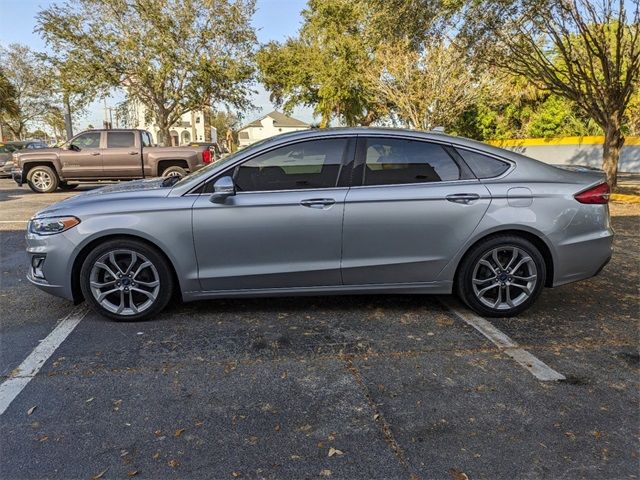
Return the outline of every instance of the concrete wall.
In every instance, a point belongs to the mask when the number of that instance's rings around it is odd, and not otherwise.
[[[512,150],[547,163],[581,165],[602,168],[603,143],[604,137],[593,136],[589,137],[566,137],[547,139],[540,138],[497,141],[491,141],[486,143],[503,148]],[[621,155],[619,166],[619,172],[640,173],[640,137],[627,137]]]

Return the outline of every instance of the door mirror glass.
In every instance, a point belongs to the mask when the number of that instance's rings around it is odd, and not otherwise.
[[[218,179],[214,184],[213,188],[214,190],[210,198],[211,203],[216,203],[224,201],[227,197],[235,195],[236,191],[234,182],[232,177],[226,176]]]

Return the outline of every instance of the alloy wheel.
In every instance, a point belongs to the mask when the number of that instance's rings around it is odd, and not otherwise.
[[[472,278],[473,291],[476,297],[483,305],[496,310],[507,310],[517,307],[527,300],[534,292],[538,278],[538,273],[535,263],[530,254],[521,248],[514,246],[500,246],[489,251],[480,258],[474,267]]]
[[[105,253],[94,262],[90,272],[90,290],[95,300],[104,308],[110,312],[124,316],[136,315],[150,308],[156,301],[160,288],[159,274],[156,268],[148,258],[140,253],[127,249],[118,249]]]
[[[40,190],[46,191],[51,187],[53,180],[47,171],[39,170],[34,172],[31,178],[31,181],[36,188]]]

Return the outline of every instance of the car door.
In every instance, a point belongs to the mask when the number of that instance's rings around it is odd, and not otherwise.
[[[65,179],[99,178],[102,174],[101,133],[100,131],[88,131],[80,134],[72,139],[67,148],[61,150],[59,154],[61,165],[62,174]]]
[[[348,189],[345,179],[355,150],[355,137],[307,140],[282,146],[256,155],[232,169],[237,192],[222,203],[211,203],[209,191],[215,179],[211,180],[194,203],[193,212],[193,234],[198,263],[200,283],[204,291],[334,286],[341,284],[340,266],[342,222],[344,202]],[[230,175],[229,171],[217,177]]]
[[[139,135],[132,131],[106,131],[106,148],[102,149],[103,172],[105,178],[121,179],[142,178],[142,170],[141,147]]]
[[[455,153],[446,145],[408,138],[378,137],[360,137],[358,142],[355,173],[359,186],[354,183],[345,200],[345,209],[343,239],[342,274],[344,285],[386,284],[426,282],[434,281],[439,273],[472,233],[490,204],[490,194],[462,162],[458,163],[454,158]]]

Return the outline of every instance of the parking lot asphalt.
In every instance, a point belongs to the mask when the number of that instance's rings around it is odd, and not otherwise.
[[[0,478],[268,478],[403,479],[639,478],[639,358],[638,354],[640,205],[611,204],[616,239],[613,260],[599,276],[581,283],[545,290],[535,306],[515,319],[491,319],[491,323],[532,354],[567,378],[558,382],[541,382],[444,305],[437,296],[363,296],[220,300],[174,305],[152,322],[115,323],[89,312],[0,417]],[[25,281],[24,227],[34,211],[77,192],[38,195],[0,179],[0,383],[12,377],[17,367],[66,315],[83,308],[40,292]]]

